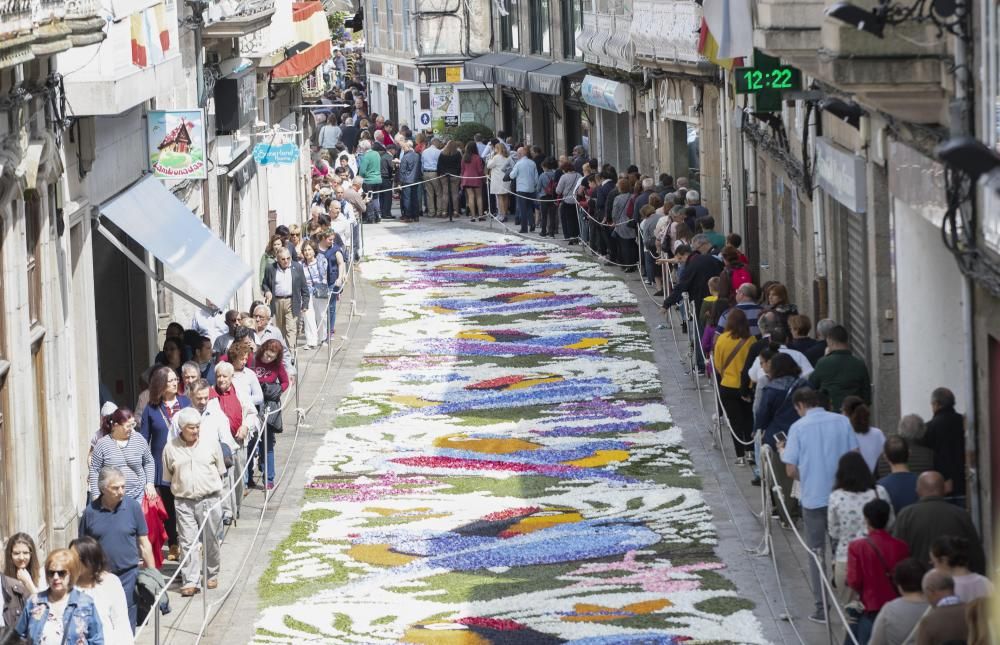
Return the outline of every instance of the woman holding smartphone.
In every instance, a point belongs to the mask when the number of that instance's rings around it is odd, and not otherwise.
[[[775,451],[775,457],[783,449],[789,427],[800,418],[791,400],[795,390],[807,384],[800,376],[801,370],[791,356],[780,352],[773,355],[768,366],[769,381],[765,387],[754,417],[754,429],[763,432],[762,442]],[[779,459],[775,459],[773,473],[781,487],[788,510],[787,514],[778,506],[782,515],[781,520],[782,526],[788,526],[799,517],[801,512],[797,501],[791,495],[792,483]]]

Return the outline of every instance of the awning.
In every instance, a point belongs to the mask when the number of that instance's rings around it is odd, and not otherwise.
[[[552,95],[562,95],[562,79],[581,74],[588,68],[584,64],[572,62],[558,62],[528,73],[529,88],[531,92]]]
[[[585,103],[606,110],[619,113],[623,113],[629,111],[631,91],[630,85],[590,75],[584,78],[581,89],[581,97]]]
[[[518,57],[495,68],[494,73],[494,82],[510,88],[528,90],[528,73],[549,65],[551,61],[543,59],[530,57]]]
[[[142,246],[191,287],[219,307],[226,308],[236,292],[252,275],[252,269],[210,230],[156,178],[149,175],[121,194],[100,207],[101,213]],[[143,262],[140,268],[149,270]],[[111,234],[102,230],[106,237]]]
[[[493,53],[478,57],[464,63],[464,76],[466,80],[471,80],[486,83],[494,83],[494,68],[519,57],[514,54]]]
[[[304,76],[310,73],[331,56],[332,52],[328,25],[322,3],[317,0],[309,0],[301,2],[292,2],[293,12],[294,43],[286,50],[290,56],[272,69],[272,82],[285,83],[300,82]]]

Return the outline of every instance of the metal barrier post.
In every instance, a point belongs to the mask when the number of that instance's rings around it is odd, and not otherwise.
[[[203,610],[203,621],[208,619],[208,602],[207,598],[208,582],[208,548],[209,530],[208,515],[207,512],[202,524],[202,542],[201,546],[202,552],[202,588]],[[208,514],[212,510],[209,507]]]
[[[154,628],[154,645],[160,645],[161,639],[160,628],[161,618],[159,605],[154,598],[154,604],[152,608],[154,615],[154,620],[153,624]]]

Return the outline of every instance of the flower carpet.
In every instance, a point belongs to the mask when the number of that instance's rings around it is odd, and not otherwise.
[[[363,264],[364,277],[377,283],[383,298],[380,322],[368,342],[363,362],[311,467],[303,509],[260,582],[261,609],[254,643],[329,643],[447,645],[614,645],[765,642],[749,600],[740,597],[714,553],[716,534],[679,428],[670,421],[645,324],[634,298],[620,280],[587,259],[545,243],[484,231],[457,231],[410,228],[398,235],[379,232],[380,253]]]

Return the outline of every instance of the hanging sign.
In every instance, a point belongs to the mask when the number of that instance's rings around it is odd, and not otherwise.
[[[254,146],[253,151],[253,156],[257,164],[264,166],[280,166],[293,165],[298,161],[300,153],[300,149],[298,145],[293,142],[288,142],[284,143],[259,143]]]
[[[446,127],[455,127],[459,125],[460,116],[459,99],[459,92],[453,84],[435,84],[430,86],[430,96],[433,130],[435,134],[441,134]]]
[[[155,177],[163,179],[204,179],[208,176],[204,158],[206,129],[203,110],[177,110],[175,111],[152,111],[147,113],[147,134],[150,159],[150,169]]]

